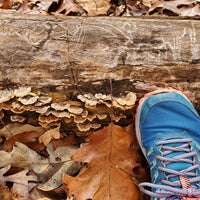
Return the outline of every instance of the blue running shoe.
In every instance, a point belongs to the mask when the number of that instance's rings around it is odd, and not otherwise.
[[[200,200],[200,118],[197,112],[185,95],[178,91],[173,89],[167,89],[165,90],[159,90],[148,94],[140,100],[136,115],[136,134],[142,150],[150,166],[151,178],[152,179],[151,183],[144,182],[139,185],[141,190],[145,193],[149,195],[155,200],[159,199],[172,200],[170,199],[177,200],[179,199],[184,200]]]

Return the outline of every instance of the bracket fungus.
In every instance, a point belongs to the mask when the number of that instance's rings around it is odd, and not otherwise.
[[[54,110],[61,111],[63,111],[69,108],[70,106],[70,105],[64,102],[59,102],[61,103],[52,103],[51,106]]]
[[[131,92],[129,92],[126,96],[118,98],[114,98],[113,101],[113,105],[114,107],[118,107],[122,109],[123,110],[131,109],[135,104],[136,100],[136,96],[135,93]]]
[[[31,87],[21,87],[14,89],[14,95],[17,97],[23,97],[30,94],[31,92]]]
[[[95,123],[87,123],[85,124],[77,124],[77,127],[80,132],[86,132],[90,130],[91,129],[97,129],[101,127],[101,124]]]
[[[35,106],[41,106],[51,103],[52,99],[52,97],[46,95],[44,96],[39,96],[39,98],[37,102],[36,101]]]
[[[12,102],[12,105],[10,109],[13,113],[18,114],[20,114],[26,111],[25,106],[24,108],[24,104],[23,106],[20,102],[13,101],[15,102]]]
[[[68,109],[69,112],[76,115],[80,115],[83,111],[83,108],[72,106],[71,105]]]
[[[115,122],[119,124],[123,121],[122,125],[126,125],[126,117],[133,115],[132,111],[131,109],[135,106],[136,97],[135,93],[127,91],[124,96],[120,95],[119,97],[112,96],[109,94],[98,93],[94,94],[89,93],[85,94],[80,94],[76,96],[71,99],[63,98],[59,98],[57,90],[55,94],[52,92],[47,93],[41,92],[33,92],[31,87],[19,87],[12,90],[5,89],[0,91],[0,104],[1,116],[2,120],[6,119],[10,119],[10,122],[17,122],[24,123],[24,121],[36,124],[41,126],[46,129],[60,125],[64,127],[64,129],[71,131],[80,136],[81,134],[85,135],[87,131],[95,130],[109,123],[111,119]],[[78,129],[79,133],[75,133]],[[60,96],[64,97],[63,95]],[[4,110],[6,113],[5,115]]]
[[[11,115],[10,118],[12,122],[19,122],[20,123],[25,122],[26,118],[22,116],[18,115]]]
[[[65,118],[63,117],[70,118],[71,117],[70,113],[67,111],[61,111],[53,110],[49,112],[51,113],[51,114],[58,118]]]
[[[35,95],[34,93],[30,93],[29,95],[21,97],[18,98],[18,101],[22,103],[24,105],[29,105],[33,104],[38,100],[39,96]]]
[[[0,93],[0,103],[2,103],[8,101],[14,97],[14,91],[12,90],[4,89],[6,90],[1,90]]]
[[[135,93],[131,92],[128,92],[126,96],[118,97],[111,97],[111,94],[107,95],[100,93],[98,93],[94,95],[90,94],[78,95],[78,99],[79,99],[83,102],[84,102],[86,107],[88,107],[88,106],[93,108],[97,106],[97,104],[103,104],[107,106],[109,108],[112,106],[119,108],[123,110],[131,109],[135,104],[136,100],[136,96]]]
[[[46,105],[48,106],[35,106],[35,111],[38,113],[43,114],[47,113],[50,107],[51,106]]]

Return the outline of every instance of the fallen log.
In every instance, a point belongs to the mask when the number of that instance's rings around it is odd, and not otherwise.
[[[134,92],[138,100],[145,92],[164,87],[174,87],[183,91],[190,98],[199,112],[200,90],[200,23],[197,19],[175,18],[153,18],[146,17],[142,18],[124,17],[69,17],[42,15],[30,15],[13,12],[3,11],[0,14],[0,69],[1,108],[7,115],[24,115],[27,122],[35,124],[39,118],[39,123],[46,127],[59,122],[65,122],[65,128],[76,131],[78,135],[97,129],[110,122],[111,118],[116,122],[122,125],[132,124],[135,101]],[[34,119],[30,119],[30,112]],[[8,117],[2,118],[8,120]]]

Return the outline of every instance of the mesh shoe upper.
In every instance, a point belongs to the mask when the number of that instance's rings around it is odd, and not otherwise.
[[[200,156],[200,119],[195,109],[186,97],[176,92],[166,92],[149,96],[140,103],[136,116],[136,133],[143,152],[149,163],[151,171],[152,183],[145,183],[141,184],[142,189],[147,193],[159,199],[164,198],[171,199],[179,199],[184,196],[187,197],[200,197],[200,178]],[[180,177],[187,177],[190,183],[190,189],[183,188]],[[144,186],[148,186],[152,188],[152,193],[144,188]]]

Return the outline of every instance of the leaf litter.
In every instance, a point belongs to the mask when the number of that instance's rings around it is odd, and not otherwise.
[[[41,198],[56,199],[69,199],[73,195],[77,196],[77,199],[84,200],[88,198],[95,199],[125,199],[144,199],[138,189],[137,185],[141,177],[132,169],[143,168],[140,151],[134,134],[132,129],[126,129],[111,123],[110,125],[94,133],[87,138],[80,148],[79,148],[71,135],[67,141],[60,132],[60,127],[50,129],[47,131],[39,127],[29,125],[9,124],[0,130],[0,135],[6,138],[0,151],[0,189],[2,189],[3,200],[5,195],[9,198],[18,200],[29,199]],[[40,145],[45,142],[41,148],[35,148],[35,146]],[[27,139],[30,133],[30,141]],[[37,144],[33,147],[32,143]],[[46,141],[44,136],[48,137]],[[60,137],[54,137],[55,135]]]
[[[40,127],[31,126],[27,124],[23,125],[17,124],[9,124],[0,130],[0,136],[4,137],[6,138],[2,145],[0,152],[0,185],[4,192],[4,193],[8,190],[3,187],[7,187],[7,183],[12,183],[9,191],[9,196],[18,199],[27,199],[31,198],[33,187],[34,191],[39,190],[46,192],[53,191],[62,186],[62,178],[65,173],[72,175],[76,173],[82,167],[82,163],[71,160],[71,156],[78,147],[71,136],[67,142],[66,138],[61,142],[59,127],[50,129],[46,131]],[[44,143],[43,148],[36,148],[37,145],[41,147],[41,142]],[[33,142],[36,145],[32,145]]]
[[[75,177],[70,176],[66,174],[63,179],[63,182],[66,188],[66,191],[68,195],[68,200],[73,199],[83,200],[90,199],[96,200],[103,199],[115,200],[116,199],[121,200],[128,199],[126,200],[132,199],[137,200],[140,198],[140,194],[134,178],[135,175],[133,171],[133,167],[138,167],[140,164],[136,162],[138,156],[139,156],[137,147],[135,150],[131,148],[131,145],[134,141],[134,136],[133,132],[129,132],[123,128],[119,126],[112,124],[94,133],[87,138],[88,142],[80,148],[76,150],[72,158],[77,161],[87,163],[81,170],[79,174]]]
[[[137,16],[147,16],[151,15],[156,16],[184,16],[191,17],[200,16],[200,0],[93,0],[89,1],[81,0],[0,0],[0,8],[5,9],[12,9],[22,13],[37,14],[43,14],[75,16]]]

